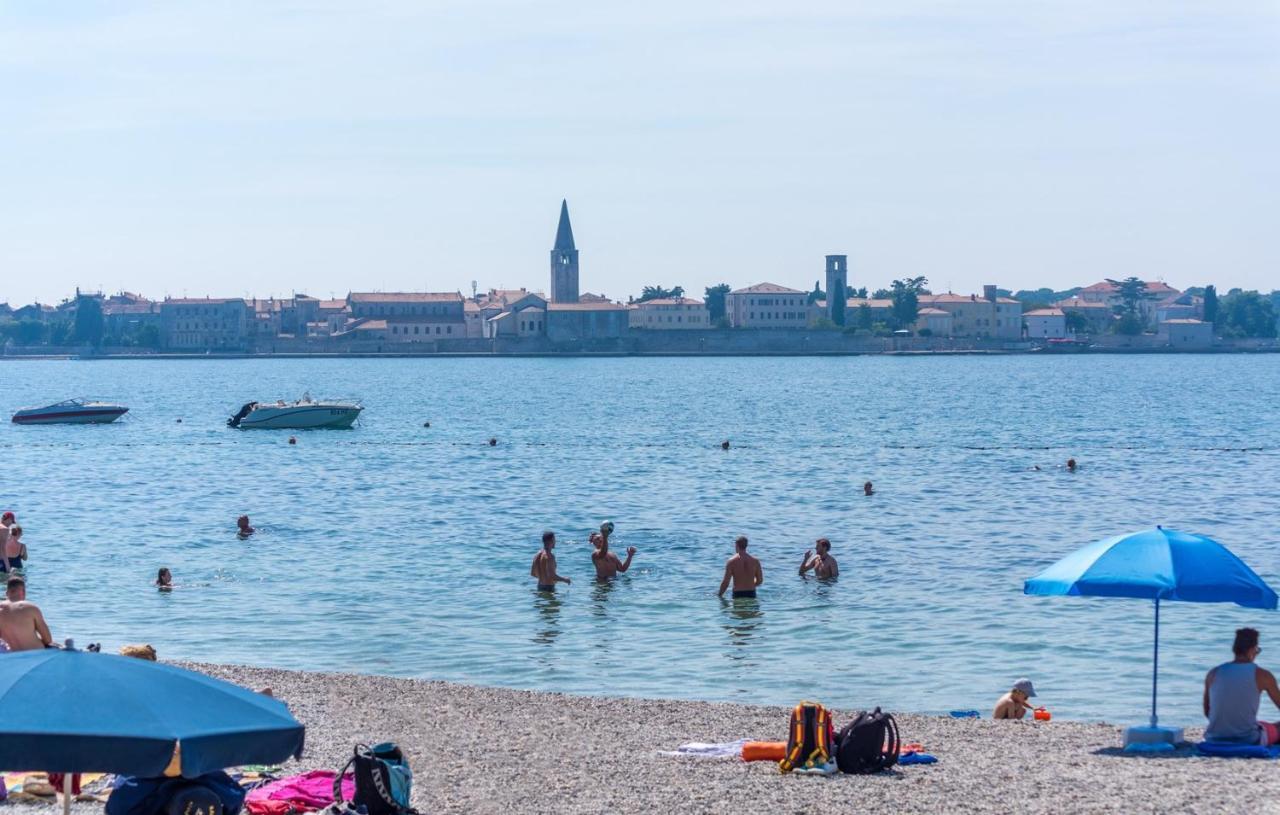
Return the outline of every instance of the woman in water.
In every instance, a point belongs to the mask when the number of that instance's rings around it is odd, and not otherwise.
[[[173,587],[171,573],[169,569],[165,567],[160,567],[155,583],[156,587],[161,591],[171,591]]]
[[[21,542],[23,531],[19,525],[13,525],[9,531],[9,537],[5,544],[3,553],[7,571],[12,572],[24,569],[24,563],[28,558],[27,546]]]
[[[237,520],[238,531],[237,534],[242,540],[252,535],[256,530],[250,524],[250,518],[246,515],[241,515]]]

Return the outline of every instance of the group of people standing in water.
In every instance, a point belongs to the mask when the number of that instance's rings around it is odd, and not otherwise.
[[[749,542],[747,536],[739,536],[735,541],[735,554],[726,560],[718,596],[723,597],[726,591],[732,590],[731,596],[735,599],[754,599],[764,580],[761,562],[748,552]],[[598,581],[606,581],[629,570],[638,550],[633,546],[627,547],[625,561],[609,549],[609,539],[614,530],[613,522],[605,521],[597,532],[592,532],[588,538],[594,549],[591,556]],[[537,590],[541,592],[554,592],[558,583],[572,584],[571,578],[558,574],[554,551],[557,541],[555,532],[548,530],[542,534],[542,548],[533,558],[529,575],[537,581]],[[812,572],[818,579],[833,579],[839,576],[839,566],[831,551],[830,540],[820,537],[813,548],[804,553],[798,572],[801,577]]]
[[[23,531],[12,511],[5,511],[0,517],[0,572],[5,578],[5,596],[0,602],[0,652],[33,650],[52,646],[53,640],[48,626],[39,607],[26,599],[26,587],[25,571],[29,555],[27,547],[23,540]]]

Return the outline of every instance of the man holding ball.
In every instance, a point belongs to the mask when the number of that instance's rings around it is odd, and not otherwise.
[[[598,535],[593,535],[592,539],[595,549],[592,554],[592,560],[595,566],[598,580],[602,581],[611,579],[619,573],[626,572],[629,568],[637,549],[633,545],[627,548],[625,561],[620,561],[617,555],[609,551],[609,537],[615,528],[611,521],[606,521],[601,524]]]

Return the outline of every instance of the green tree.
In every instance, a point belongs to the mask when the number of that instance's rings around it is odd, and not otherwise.
[[[809,293],[807,300],[807,304],[811,305],[815,302],[820,301],[825,301],[827,297],[826,293],[820,288],[820,281],[815,281],[815,286],[813,291]]]
[[[96,347],[100,345],[102,340],[104,327],[104,320],[100,302],[96,298],[86,297],[80,297],[77,303],[72,334],[75,342],[82,343],[88,343]]]
[[[871,307],[868,304],[864,303],[858,306],[855,324],[858,329],[871,330],[873,326],[873,315]]]
[[[881,288],[874,291],[870,299],[883,300],[891,299],[892,293],[890,289]]]
[[[1203,299],[1203,317],[1204,321],[1213,323],[1217,321],[1219,310],[1219,303],[1215,285],[1207,285],[1204,290]]]
[[[73,334],[73,324],[69,321],[59,321],[48,324],[47,329],[47,340],[50,345],[60,346],[69,344],[72,340]]]
[[[710,318],[713,324],[726,318],[726,305],[725,296],[731,291],[731,287],[725,283],[705,288],[705,303],[708,309]]]
[[[634,301],[643,303],[651,300],[683,297],[684,293],[684,289],[680,286],[676,286],[670,289],[665,288],[660,286],[644,286],[640,297]]]
[[[1088,320],[1083,313],[1075,309],[1068,309],[1064,311],[1066,328],[1069,332],[1077,334],[1083,334],[1090,333],[1090,325]]]
[[[868,291],[866,287],[855,288],[847,286],[846,289],[846,294],[847,298],[868,299]]]
[[[140,327],[135,337],[135,342],[138,346],[149,348],[159,348],[160,344],[160,334],[159,327],[151,322]]]
[[[895,329],[909,328],[914,324],[918,315],[918,298],[927,283],[927,278],[922,276],[893,281],[891,297],[892,302],[891,311],[892,323]]]
[[[1219,325],[1223,326],[1223,334],[1228,336],[1258,338],[1270,338],[1276,336],[1276,314],[1271,300],[1254,291],[1242,291],[1223,298],[1219,306],[1220,316]]]
[[[1146,296],[1146,283],[1136,277],[1129,277],[1122,281],[1107,280],[1117,287],[1117,293],[1121,301],[1121,316],[1130,316],[1139,319],[1140,303]]]

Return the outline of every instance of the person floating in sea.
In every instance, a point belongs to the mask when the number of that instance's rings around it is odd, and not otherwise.
[[[627,548],[625,562],[620,560],[617,555],[609,551],[609,535],[613,533],[614,526],[612,522],[606,521],[601,524],[599,533],[593,534],[590,539],[595,547],[591,557],[596,570],[597,580],[608,580],[628,570],[637,551],[635,547],[631,546]]]
[[[161,591],[171,591],[173,587],[172,582],[172,576],[170,570],[166,567],[161,567],[158,571],[157,577],[155,581],[155,586]]]
[[[1028,711],[1032,709],[1028,699],[1036,696],[1032,682],[1026,678],[1020,678],[1013,684],[1012,689],[998,700],[993,713],[993,719],[1022,719]]]
[[[1203,698],[1204,715],[1209,719],[1205,734],[1205,741],[1269,746],[1280,742],[1280,722],[1265,722],[1258,719],[1260,696],[1265,691],[1275,706],[1280,707],[1280,688],[1273,673],[1256,665],[1255,661],[1260,650],[1258,630],[1242,627],[1236,631],[1232,648],[1233,660],[1215,667],[1206,674]]]
[[[1075,472],[1078,466],[1076,460],[1073,458],[1068,458],[1066,465],[1066,469],[1070,472]]]
[[[730,449],[730,444],[729,440],[724,440],[721,444],[721,449],[726,451]]]
[[[806,551],[799,569],[799,575],[803,576],[812,569],[816,578],[825,579],[838,577],[839,569],[836,559],[830,555],[830,541],[825,538],[819,538],[816,542],[816,555],[812,549]]]
[[[735,542],[736,554],[727,559],[724,573],[718,594],[721,598],[732,582],[733,589],[732,594],[733,599],[748,599],[757,597],[756,589],[764,582],[760,561],[747,553],[748,538],[740,535]]]
[[[872,482],[869,480],[864,483],[863,487],[864,495],[867,496],[872,496],[874,493],[874,488]]]
[[[493,447],[497,446],[498,442],[496,437],[491,437],[488,441],[489,446]]]
[[[18,576],[10,576],[6,582],[5,600],[0,602],[0,638],[7,646],[10,651],[36,650],[53,646],[53,639],[40,609],[34,604],[26,601],[26,585],[24,579]]]
[[[24,531],[20,525],[14,524],[6,530],[8,534],[0,553],[3,557],[5,571],[12,573],[22,570],[24,566],[24,562],[29,559],[27,547],[21,540]]]
[[[562,582],[567,585],[571,584],[570,578],[559,576],[556,570],[556,559],[553,552],[556,542],[555,533],[548,530],[542,534],[543,548],[535,556],[532,563],[530,575],[537,579],[537,591],[554,591],[557,583]]]
[[[243,539],[247,538],[255,533],[256,529],[250,525],[250,520],[248,515],[241,515],[237,520],[237,524],[238,530],[237,534],[239,538]]]

